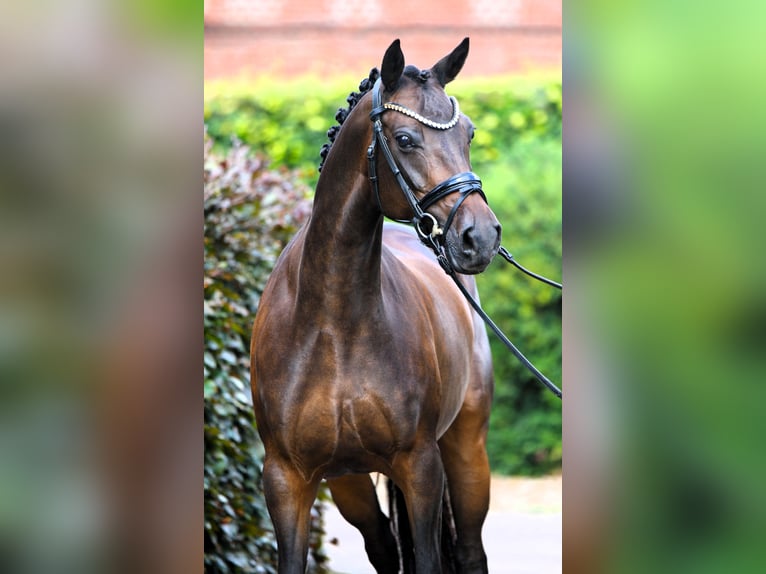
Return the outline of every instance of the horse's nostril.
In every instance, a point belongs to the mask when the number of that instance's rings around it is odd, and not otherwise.
[[[463,231],[462,236],[462,246],[464,253],[469,254],[475,251],[476,247],[474,236],[474,226],[469,226]]]
[[[471,257],[486,250],[497,249],[500,243],[501,233],[502,227],[498,224],[482,230],[471,226],[466,227],[460,234],[461,246],[462,253],[466,256]]]

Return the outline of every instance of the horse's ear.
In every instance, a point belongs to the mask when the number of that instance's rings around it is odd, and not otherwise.
[[[381,76],[383,84],[386,90],[390,92],[396,89],[404,68],[404,57],[400,45],[400,40],[396,39],[389,47],[386,51],[383,60],[381,68]]]
[[[442,86],[444,86],[455,78],[462,68],[468,54],[469,46],[469,39],[467,36],[451,53],[443,58],[433,66],[431,71]]]

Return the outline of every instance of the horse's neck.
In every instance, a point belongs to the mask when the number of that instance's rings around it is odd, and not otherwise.
[[[327,311],[328,315],[345,321],[352,320],[358,315],[371,311],[380,301],[380,265],[382,234],[382,214],[372,201],[369,180],[359,161],[341,161],[348,153],[363,154],[364,147],[361,142],[343,141],[339,138],[334,145],[338,147],[325,164],[317,187],[312,214],[304,240],[300,269],[298,304],[309,305],[313,312]]]

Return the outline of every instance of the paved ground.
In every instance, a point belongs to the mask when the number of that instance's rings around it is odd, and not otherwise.
[[[490,574],[561,574],[561,476],[532,479],[525,478],[493,477],[490,510],[483,532]],[[337,539],[337,544],[325,545],[333,572],[347,574],[375,574],[364,553],[362,539],[356,530],[345,522],[334,506],[329,505],[325,513],[327,540]]]

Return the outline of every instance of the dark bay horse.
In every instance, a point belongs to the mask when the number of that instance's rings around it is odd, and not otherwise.
[[[427,71],[406,65],[398,39],[386,50],[377,82],[348,113],[328,153],[318,181],[312,215],[280,257],[263,294],[253,330],[251,346],[251,379],[255,413],[265,449],[264,487],[277,538],[280,574],[302,574],[306,567],[311,505],[324,478],[342,515],[362,532],[370,561],[379,573],[399,572],[397,545],[374,492],[370,471],[389,476],[403,493],[415,553],[408,558],[418,574],[442,573],[440,545],[443,494],[447,484],[456,534],[455,569],[460,572],[488,572],[480,533],[488,509],[490,476],[485,444],[493,387],[491,360],[485,327],[415,232],[403,226],[383,223],[384,216],[407,221],[422,207],[418,233],[438,243],[465,286],[475,295],[474,274],[483,271],[498,251],[501,227],[485,200],[479,181],[470,171],[469,146],[474,127],[443,88],[460,72],[468,52],[468,38]],[[368,148],[375,137],[371,111],[392,162],[379,151],[368,159]],[[436,187],[439,191],[426,208],[421,200]],[[405,188],[420,202],[416,206],[406,197]]]

